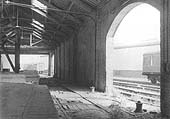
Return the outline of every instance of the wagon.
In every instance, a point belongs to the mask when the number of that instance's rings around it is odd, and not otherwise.
[[[147,53],[143,55],[143,70],[142,74],[147,76],[148,80],[150,80],[153,84],[157,84],[155,83],[160,82],[160,52],[154,52],[152,53]]]

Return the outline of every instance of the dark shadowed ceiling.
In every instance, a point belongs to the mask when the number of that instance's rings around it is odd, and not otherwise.
[[[0,44],[7,40],[6,45],[13,46],[15,41],[16,37],[17,34],[21,34],[19,36],[21,39],[21,46],[30,47],[36,46],[37,47],[45,47],[52,48],[64,41],[69,39],[70,35],[78,31],[81,26],[86,22],[87,15],[83,15],[83,14],[87,14],[93,17],[94,17],[94,14],[97,7],[102,5],[109,1],[110,0],[0,0]],[[76,13],[80,13],[81,14],[76,14]]]

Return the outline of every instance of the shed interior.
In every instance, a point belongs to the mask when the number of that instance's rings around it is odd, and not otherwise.
[[[25,119],[23,118],[34,119],[45,119],[49,118],[74,119],[97,119],[128,118],[156,118],[170,118],[170,104],[168,100],[170,96],[170,82],[169,63],[170,55],[168,55],[170,51],[169,47],[170,17],[169,13],[170,11],[170,2],[167,0],[0,0],[0,94],[3,98],[0,98],[0,117],[4,118]],[[125,100],[112,85],[112,77],[108,79],[107,64],[107,37],[110,28],[116,31],[116,30],[127,13],[134,8],[142,3],[146,3],[153,6],[160,11],[161,18],[160,19],[160,55],[160,70],[159,75],[161,80],[159,84],[160,98],[160,107],[158,107],[161,112],[151,110],[153,107],[146,108],[148,112],[143,111],[136,114],[134,111],[138,103],[141,104],[140,102],[135,102],[131,103]],[[36,57],[41,55],[46,57],[45,62],[46,60],[45,69],[41,64],[28,66],[27,68],[23,69],[21,65],[21,60],[23,55]],[[10,67],[4,67],[4,57]],[[134,105],[133,108],[123,108],[128,105]],[[29,58],[33,61],[37,59]],[[14,97],[14,100],[9,100]],[[40,75],[40,73],[44,74],[46,75]],[[2,109],[4,105],[6,108]]]

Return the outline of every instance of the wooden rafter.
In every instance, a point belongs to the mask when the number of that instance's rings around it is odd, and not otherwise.
[[[59,11],[62,10],[54,6],[48,2],[47,2],[44,0],[38,0],[49,8],[55,9]],[[81,24],[81,21],[78,19],[69,14],[68,15],[67,17],[69,17],[67,18],[74,22],[78,24]]]
[[[30,14],[26,12],[22,14],[24,14],[25,17],[25,15],[30,18],[33,18],[42,24],[43,24],[47,27],[50,28],[47,26],[50,26],[55,27],[56,26],[56,29],[52,29],[55,31],[56,31],[61,34],[66,35],[68,35],[66,33],[61,31],[58,29],[57,30],[57,26],[60,25],[61,25],[63,29],[70,30],[71,30],[69,26],[70,25],[65,24],[61,24],[63,23],[57,25],[56,23],[53,23],[43,22],[44,21],[37,18],[35,18],[35,17],[30,15]],[[51,26],[50,24],[51,24],[52,24]],[[48,30],[47,28],[46,30]],[[23,9],[23,11],[24,11],[24,10]],[[30,20],[30,22],[31,22],[31,21]]]
[[[80,0],[69,0],[72,2],[80,8],[89,13],[93,11],[95,9],[90,6],[86,4]]]

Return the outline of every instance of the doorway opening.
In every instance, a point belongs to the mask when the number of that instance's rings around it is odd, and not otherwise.
[[[20,72],[27,71],[27,70],[36,71],[40,76],[41,77],[53,76],[54,74],[54,54],[51,58],[51,61],[49,61],[49,57],[51,57],[47,54],[21,54],[20,57]],[[5,54],[2,54],[1,63],[1,68],[5,70],[6,69],[8,69],[9,72],[13,72],[13,71],[6,57],[5,58]],[[9,57],[10,57],[12,62],[14,63],[15,61],[15,56],[12,54],[10,54]]]
[[[153,109],[159,111],[160,109],[160,49],[160,11],[154,7],[150,5],[145,3],[137,2],[127,6],[122,10],[120,12],[114,20],[109,30],[107,35],[106,46],[106,90],[113,95],[115,95],[123,99],[123,106],[131,106],[135,107],[135,102],[140,101],[144,103],[144,107],[148,110]]]

